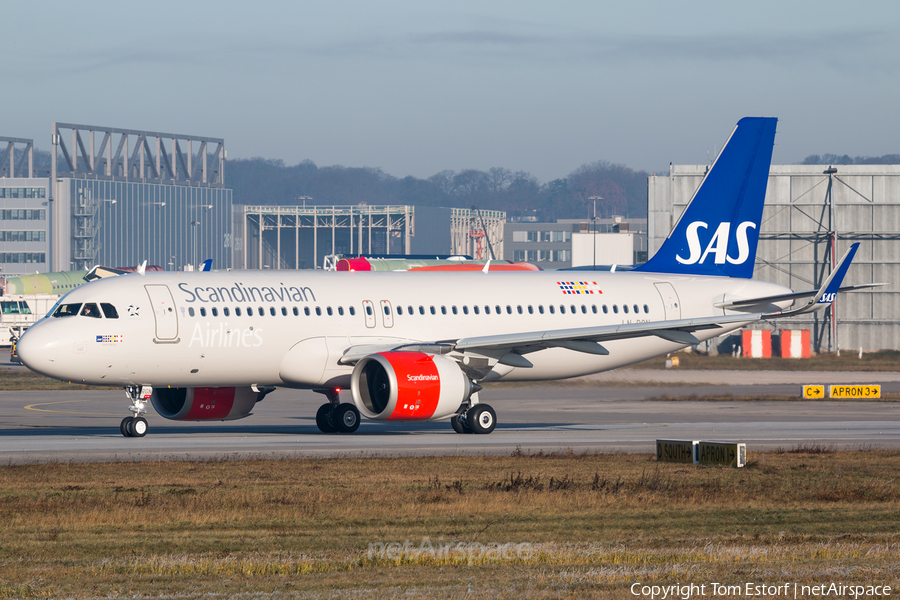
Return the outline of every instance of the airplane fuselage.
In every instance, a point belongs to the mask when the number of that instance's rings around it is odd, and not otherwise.
[[[304,388],[347,387],[353,366],[338,364],[345,350],[356,346],[455,340],[466,337],[717,316],[725,314],[713,304],[727,299],[776,295],[791,291],[774,284],[746,279],[642,273],[414,273],[410,272],[362,273],[302,271],[230,271],[205,273],[151,273],[98,280],[70,292],[59,305],[112,305],[118,318],[108,318],[106,307],[92,315],[50,316],[27,331],[28,344],[41,350],[27,366],[50,377],[93,385],[175,387],[268,385]],[[553,347],[528,354],[531,369],[497,364],[485,380],[514,381],[568,378],[616,368],[680,349],[685,345],[652,336],[604,342],[610,355],[602,356]],[[701,341],[741,326],[696,333]]]

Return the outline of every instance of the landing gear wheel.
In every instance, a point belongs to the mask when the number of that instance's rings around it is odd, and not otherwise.
[[[335,408],[331,418],[338,432],[345,433],[352,433],[356,431],[360,424],[360,414],[355,405],[348,403],[342,403]]]
[[[144,437],[149,429],[148,422],[142,417],[134,417],[128,424],[126,428],[131,437]]]
[[[333,405],[329,403],[321,405],[316,414],[316,423],[321,432],[326,433],[334,433],[336,430],[333,419]]]
[[[496,425],[496,415],[492,407],[486,404],[477,404],[466,412],[466,422],[475,434],[488,434],[492,432]]]
[[[120,430],[122,435],[126,437],[131,437],[131,434],[129,432],[129,426],[132,421],[135,417],[129,416],[130,417],[125,417],[122,421],[120,425]]]
[[[459,434],[469,434],[473,433],[472,429],[461,419],[461,415],[454,415],[450,420],[451,425],[454,431]]]

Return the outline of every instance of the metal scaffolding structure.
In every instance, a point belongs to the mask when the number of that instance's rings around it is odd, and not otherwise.
[[[0,136],[0,177],[5,178],[34,178],[34,171],[33,140]],[[25,146],[19,149],[22,153],[17,164],[15,160],[16,145]],[[6,145],[5,149],[1,149],[4,142]]]
[[[451,241],[453,254],[469,255],[478,260],[485,260],[490,258],[503,259],[503,236],[506,213],[502,211],[479,210],[473,207],[473,209],[465,209],[455,208],[451,209]]]
[[[223,139],[186,135],[54,122],[52,126],[51,177],[55,182],[59,176],[77,178],[105,179],[212,187],[221,187],[224,183],[224,165],[226,154]],[[64,141],[62,130],[71,131],[71,151]],[[58,157],[61,153],[64,161],[63,170],[59,170]],[[211,144],[216,144],[211,156],[208,151]],[[97,145],[97,133],[103,135]],[[134,149],[129,154],[129,145]],[[117,144],[113,137],[118,135]],[[85,137],[89,143],[85,147]]]
[[[900,165],[772,165],[770,172],[754,277],[800,290],[818,288],[834,267],[836,261],[853,242],[862,243],[844,283],[890,282],[890,286],[841,295],[831,310],[777,322],[782,329],[810,329],[813,350],[820,352],[862,348],[868,350],[900,348],[900,293],[897,286],[900,281]],[[658,249],[696,190],[706,171],[706,165],[670,166],[669,176],[651,176],[648,181],[650,254]]]
[[[239,256],[236,251],[234,261],[236,268],[257,269],[284,269],[321,268],[320,260],[335,254],[410,254],[411,237],[415,235],[415,209],[411,206],[243,206],[235,209],[241,213],[235,220],[234,249],[243,248]]]

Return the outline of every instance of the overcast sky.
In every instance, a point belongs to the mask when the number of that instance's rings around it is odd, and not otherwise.
[[[874,156],[900,152],[900,11],[899,2],[721,2],[557,2],[275,1],[21,2],[0,1],[3,42],[0,65],[0,136],[33,138],[38,149],[48,150],[52,121],[225,138],[229,158],[276,157],[291,165],[308,158],[317,164],[378,167],[395,176],[427,177],[441,170],[500,167],[531,172],[544,182],[566,175],[581,165],[602,159],[652,171],[667,168],[668,163],[704,164],[742,116],[779,117],[774,163],[795,163],[816,152]]]

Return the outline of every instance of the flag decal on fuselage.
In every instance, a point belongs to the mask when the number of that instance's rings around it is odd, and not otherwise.
[[[578,281],[578,282],[571,281],[556,282],[563,294],[602,294],[602,292],[599,288],[597,282]]]

